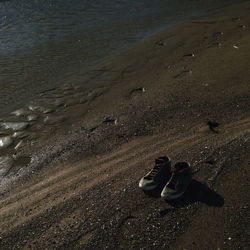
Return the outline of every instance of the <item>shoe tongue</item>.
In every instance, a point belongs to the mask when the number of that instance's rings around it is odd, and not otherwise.
[[[164,163],[163,162],[163,160],[161,159],[155,159],[155,163],[156,165]]]

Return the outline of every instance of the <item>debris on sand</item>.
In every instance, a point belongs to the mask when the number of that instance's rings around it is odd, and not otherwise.
[[[159,40],[160,41],[156,41],[155,44],[156,45],[160,46],[164,46],[165,45],[163,41]]]
[[[220,42],[215,42],[211,44],[206,48],[220,47],[222,46],[222,43]]]
[[[194,57],[195,56],[194,53],[190,53],[188,54],[184,54],[183,57]]]
[[[213,33],[213,37],[214,36],[224,35],[224,32],[220,31],[221,32],[217,32]]]
[[[218,128],[220,124],[218,122],[212,121],[208,121],[207,124],[209,127],[209,129],[215,133],[219,133]]]
[[[23,143],[22,139],[15,147],[14,149],[17,150]]]
[[[117,124],[118,120],[117,118],[110,117],[106,117],[105,119],[104,117],[103,123],[108,124]]]
[[[245,29],[247,27],[244,25],[239,25],[239,28]]]
[[[242,20],[238,17],[234,17],[236,18],[232,18],[232,21],[238,21]]]
[[[143,87],[139,87],[141,88],[136,88],[130,91],[130,95],[135,94],[133,93],[144,92],[147,90]]]

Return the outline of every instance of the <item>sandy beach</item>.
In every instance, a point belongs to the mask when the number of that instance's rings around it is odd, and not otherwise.
[[[141,42],[82,76],[82,83],[74,84],[69,83],[61,87],[49,89],[41,94],[28,106],[20,107],[19,112],[1,118],[1,138],[10,138],[1,151],[2,175],[0,203],[0,249],[186,249],[190,250],[233,249],[250,249],[249,193],[250,163],[250,47],[250,1],[241,4],[230,6],[215,16],[196,19],[167,29]],[[190,161],[193,173],[193,180],[185,194],[180,198],[171,202],[163,201],[157,191],[153,196],[144,194],[138,187],[139,179],[152,168],[155,157],[169,155],[174,163],[178,161]],[[19,134],[9,136],[14,126],[24,126]],[[30,119],[24,121],[24,116]]]

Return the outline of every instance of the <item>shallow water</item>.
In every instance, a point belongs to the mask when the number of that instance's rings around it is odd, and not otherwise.
[[[125,0],[74,0],[70,1],[60,0],[11,0],[9,1],[0,1],[0,86],[1,90],[0,105],[0,115],[12,111],[27,102],[38,93],[54,86],[58,86],[66,82],[81,82],[82,75],[97,63],[109,58],[123,49],[159,30],[167,26],[184,20],[194,16],[202,15],[224,5],[240,1],[232,0],[222,1],[208,0],[204,1],[170,0],[158,0],[154,1],[146,0],[131,1]]]

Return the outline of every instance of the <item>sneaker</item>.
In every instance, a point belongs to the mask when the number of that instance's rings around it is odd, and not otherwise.
[[[163,181],[167,179],[171,176],[171,161],[169,157],[165,156],[155,159],[155,165],[153,169],[143,177],[142,178],[139,183],[139,187],[143,189],[145,191],[149,191],[154,189],[158,187],[162,182]]]
[[[162,197],[166,200],[176,199],[177,198],[184,194],[184,193],[191,182],[192,181],[192,177],[190,165],[188,162],[179,162],[177,163],[176,163],[172,171],[172,173],[171,177],[163,189],[161,193],[161,197]]]

